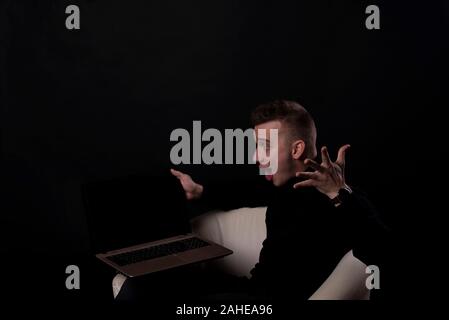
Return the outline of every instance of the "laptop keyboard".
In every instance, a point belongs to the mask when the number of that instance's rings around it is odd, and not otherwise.
[[[153,246],[146,248],[128,252],[123,253],[108,257],[109,260],[120,266],[123,266],[143,261],[157,258],[190,250],[199,248],[210,245],[210,244],[198,238],[195,237],[159,245]]]

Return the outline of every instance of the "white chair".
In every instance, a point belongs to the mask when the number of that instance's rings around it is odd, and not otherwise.
[[[195,218],[191,222],[192,230],[199,235],[214,242],[222,245],[234,251],[232,255],[209,262],[207,267],[216,268],[227,273],[238,276],[250,276],[250,271],[258,261],[260,251],[262,247],[262,243],[266,237],[266,229],[265,220],[266,206],[256,208],[244,208],[228,211],[212,211]],[[365,272],[366,266],[352,255],[350,250],[342,259],[327,279],[309,299],[314,300],[368,300],[370,293],[365,284],[367,276]],[[113,292],[115,298],[126,279],[124,275],[117,275],[113,281]]]

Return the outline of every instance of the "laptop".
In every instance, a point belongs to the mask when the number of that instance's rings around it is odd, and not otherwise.
[[[92,253],[100,260],[128,277],[134,277],[178,267],[219,258],[232,254],[231,250],[192,233],[190,228],[188,204],[179,181],[173,177],[168,175],[155,177],[128,177],[107,181],[93,182],[83,185],[83,196],[86,208],[88,226]]]

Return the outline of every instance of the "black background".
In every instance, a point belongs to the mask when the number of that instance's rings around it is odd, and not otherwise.
[[[440,160],[444,146],[437,141],[442,135],[444,119],[442,112],[447,105],[445,94],[447,83],[447,20],[449,6],[442,1],[422,2],[394,1],[239,1],[227,0],[173,1],[1,1],[0,40],[2,204],[2,252],[13,260],[5,266],[20,264],[26,271],[19,254],[23,250],[39,258],[39,270],[45,270],[50,278],[55,274],[57,290],[64,291],[64,269],[67,264],[80,264],[89,247],[83,203],[79,187],[87,181],[132,175],[156,175],[169,168],[170,132],[179,126],[191,130],[193,120],[201,120],[204,128],[247,128],[249,113],[259,103],[281,98],[297,100],[309,110],[318,124],[318,146],[327,145],[334,156],[340,145],[350,143],[347,168],[348,182],[366,190],[396,234],[422,235],[410,229],[409,222],[429,215],[431,205],[420,200],[433,192],[426,176]],[[201,182],[212,176],[223,179],[233,179],[249,172],[246,166],[191,166],[182,167]],[[78,4],[81,11],[81,30],[66,30],[65,25],[65,7],[70,4]],[[381,15],[381,30],[365,29],[365,7],[370,4],[378,4]],[[414,240],[401,238],[404,251]],[[414,214],[422,206],[427,209],[419,215]]]

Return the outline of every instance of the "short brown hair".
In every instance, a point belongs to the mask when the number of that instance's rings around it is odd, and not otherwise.
[[[317,154],[316,147],[316,127],[313,118],[306,109],[297,102],[284,100],[276,100],[271,102],[259,105],[251,114],[251,121],[253,126],[259,125],[271,121],[280,120],[285,126],[292,128],[292,138],[297,139],[302,139],[305,143],[305,155],[310,158],[315,158]]]

